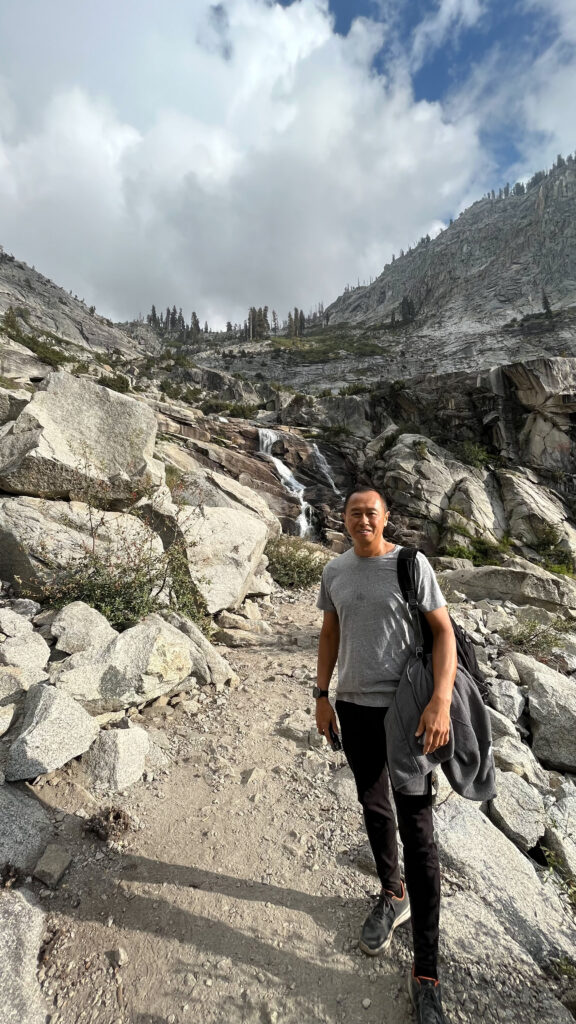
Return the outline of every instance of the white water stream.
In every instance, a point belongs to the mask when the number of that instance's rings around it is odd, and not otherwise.
[[[315,443],[313,443],[312,448],[317,465],[324,479],[330,487],[335,495],[342,498],[342,493],[337,487],[332,477],[329,464],[324,456]]]
[[[311,535],[313,523],[313,508],[303,498],[305,486],[295,478],[291,470],[277,457],[272,454],[272,448],[275,442],[282,439],[282,434],[268,428],[259,428],[259,447],[261,452],[267,456],[274,465],[286,489],[298,499],[301,507],[301,511],[296,521],[299,536],[304,537]]]

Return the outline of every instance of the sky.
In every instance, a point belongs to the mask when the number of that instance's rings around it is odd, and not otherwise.
[[[485,191],[529,176],[576,149],[576,5],[574,0],[297,0],[103,0],[89,5],[70,0],[2,0],[0,7],[0,245],[117,321],[174,305],[216,327],[243,320],[250,305],[267,305],[283,318],[294,305],[307,311],[334,300],[348,285],[376,277],[391,258],[429,232],[431,236]]]

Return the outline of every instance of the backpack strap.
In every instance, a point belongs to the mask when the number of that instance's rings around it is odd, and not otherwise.
[[[416,592],[415,566],[418,549],[414,547],[402,547],[398,553],[397,569],[398,581],[404,598],[407,603],[411,617],[414,631],[416,647],[415,651],[417,658],[424,659],[424,639]]]

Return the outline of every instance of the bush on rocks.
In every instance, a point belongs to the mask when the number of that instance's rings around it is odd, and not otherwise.
[[[324,567],[332,556],[321,546],[296,537],[284,535],[269,541],[264,552],[269,559],[268,570],[275,582],[285,588],[292,589],[307,588],[317,584],[320,580]]]
[[[53,565],[51,574],[42,585],[44,602],[57,610],[76,601],[81,601],[99,611],[115,629],[122,630],[144,618],[149,614],[168,606],[195,622],[204,632],[209,632],[211,622],[204,599],[190,575],[186,551],[182,543],[176,541],[163,552],[152,542],[154,535],[150,534],[150,541],[143,544],[132,536],[120,532],[115,546],[99,550],[87,550],[84,555],[61,566]],[[28,592],[25,587],[22,591],[25,597]]]

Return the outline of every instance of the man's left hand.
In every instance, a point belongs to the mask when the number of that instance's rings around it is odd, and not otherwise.
[[[419,738],[424,732],[423,754],[429,754],[448,743],[450,730],[450,699],[440,699],[433,697],[422,713],[415,735]]]

